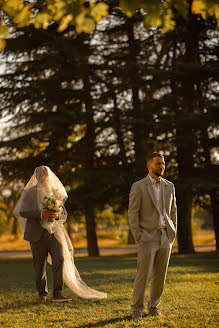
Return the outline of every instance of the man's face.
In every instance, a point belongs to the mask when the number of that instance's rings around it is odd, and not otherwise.
[[[165,162],[163,158],[159,157],[155,157],[150,161],[148,163],[148,167],[149,173],[151,173],[158,177],[163,176],[165,169]]]

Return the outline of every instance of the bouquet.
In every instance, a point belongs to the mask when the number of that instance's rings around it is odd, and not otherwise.
[[[48,210],[53,211],[57,213],[61,211],[63,207],[63,203],[62,201],[58,201],[53,195],[51,196],[46,196],[45,195],[44,200],[42,203],[42,209],[44,210]],[[55,232],[55,229],[56,221],[60,219],[58,218],[54,219],[56,220],[50,219],[47,220],[43,219],[41,221],[41,226],[45,229],[51,234]]]

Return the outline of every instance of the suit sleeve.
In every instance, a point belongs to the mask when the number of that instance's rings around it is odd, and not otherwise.
[[[171,206],[171,220],[172,220],[176,230],[177,230],[177,207],[176,203],[175,188],[173,184],[173,198]]]
[[[35,187],[32,187],[24,193],[23,199],[20,208],[20,213],[19,211],[20,216],[26,218],[28,221],[33,222],[40,222],[41,216],[41,212],[38,208],[37,201],[37,192]]]
[[[27,219],[28,221],[37,222],[35,221],[39,222],[41,218],[41,211],[39,210],[33,210],[31,211],[22,211],[19,213],[21,217],[23,217]]]
[[[131,230],[136,242],[138,242],[141,237],[142,233],[142,230],[140,226],[139,225],[139,215],[141,204],[141,191],[136,183],[135,182],[132,186],[129,196],[129,201],[128,216],[130,227]]]

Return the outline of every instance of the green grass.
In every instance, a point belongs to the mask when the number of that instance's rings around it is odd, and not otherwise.
[[[76,328],[105,327],[111,328],[132,327],[164,327],[172,328],[176,327],[195,328],[202,328],[206,327],[213,328],[219,327],[219,311],[218,306],[219,276],[218,272],[219,264],[219,258],[213,254],[204,254],[202,255],[172,256],[170,264],[165,288],[160,308],[165,316],[156,318],[146,316],[137,323],[130,320],[130,303],[136,269],[136,258],[128,257],[76,258],[76,264],[83,279],[90,286],[108,293],[108,299],[100,300],[85,300],[73,295],[67,288],[63,289],[65,293],[72,296],[72,302],[60,304],[56,304],[49,301],[45,304],[39,304],[35,290],[32,259],[8,259],[0,260],[0,328],[42,328],[46,327],[63,328]],[[52,284],[52,270],[48,266],[48,275],[50,295],[51,300]],[[145,296],[148,297],[148,288]]]

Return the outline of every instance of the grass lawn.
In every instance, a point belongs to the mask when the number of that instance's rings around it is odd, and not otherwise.
[[[146,316],[139,322],[130,321],[130,302],[136,269],[136,257],[130,257],[76,258],[76,264],[83,279],[90,286],[108,293],[108,299],[100,300],[85,300],[73,295],[66,287],[64,293],[72,296],[73,300],[67,303],[56,304],[49,301],[43,305],[38,303],[34,284],[32,259],[0,259],[0,328],[42,328],[46,327],[63,328],[79,328],[102,327],[114,328],[129,327],[169,327],[202,328],[206,327],[213,328],[219,327],[219,309],[218,305],[219,279],[219,258],[214,254],[204,254],[202,255],[174,255],[171,259],[165,289],[160,307],[165,316],[156,318]],[[48,276],[51,300],[52,284],[52,270],[48,266]],[[148,297],[148,289],[145,296]]]

